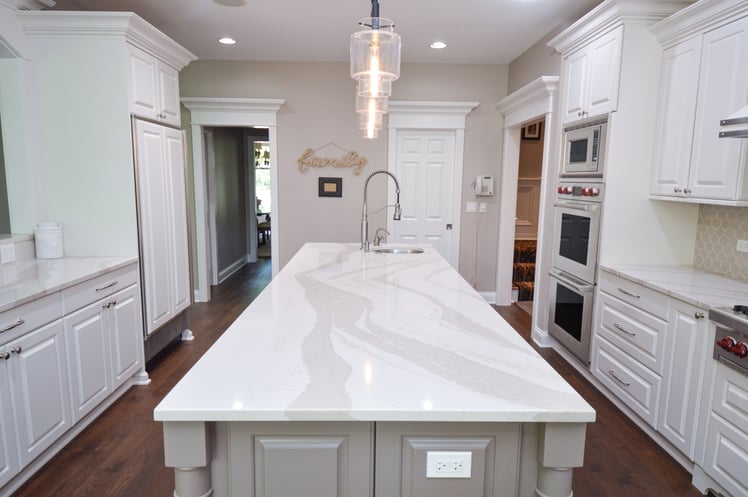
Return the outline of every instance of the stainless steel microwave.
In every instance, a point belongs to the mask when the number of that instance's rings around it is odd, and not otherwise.
[[[603,177],[604,156],[607,126],[607,121],[597,121],[575,126],[564,128],[564,155],[560,177]]]

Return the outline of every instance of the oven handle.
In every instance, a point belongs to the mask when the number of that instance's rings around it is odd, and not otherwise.
[[[592,212],[597,211],[599,206],[595,204],[589,204],[578,202],[560,201],[556,201],[554,204],[555,207],[570,208],[570,209],[581,210],[588,212]]]
[[[559,281],[579,293],[590,293],[594,291],[594,285],[582,284],[577,283],[573,281],[559,272],[551,271],[548,275]]]

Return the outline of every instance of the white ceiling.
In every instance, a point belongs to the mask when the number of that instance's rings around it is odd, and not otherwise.
[[[347,61],[350,34],[357,30],[357,20],[370,16],[371,0],[193,0],[58,0],[55,10],[82,10],[133,11],[202,59],[218,59],[276,61]],[[566,19],[586,13],[602,0],[407,0],[380,0],[380,16],[392,19],[402,39],[402,62],[500,64],[509,63]],[[235,38],[237,45],[225,46],[217,43],[218,38],[226,35]],[[437,39],[447,43],[448,47],[439,52],[428,46]]]

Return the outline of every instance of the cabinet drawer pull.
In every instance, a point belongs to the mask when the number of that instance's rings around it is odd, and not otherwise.
[[[19,318],[16,322],[11,324],[0,330],[0,333],[4,333],[24,324],[25,322],[24,320]]]
[[[113,280],[113,281],[101,287],[98,287],[94,290],[97,291],[97,292],[105,290],[114,286],[118,284],[118,282],[117,280]]]
[[[608,372],[610,376],[611,376],[618,382],[628,388],[630,385],[631,384],[622,380],[617,376],[613,370],[609,370]]]
[[[4,360],[8,360],[10,357],[10,353],[6,352],[0,354],[0,359]]]
[[[639,295],[637,295],[630,292],[624,289],[619,287],[618,290],[620,292],[624,294],[633,298],[639,299],[642,297]]]
[[[22,351],[23,350],[22,347],[18,346],[11,348],[11,353],[16,354],[20,354]]]
[[[614,323],[614,327],[622,332],[627,335],[634,337],[636,336],[636,333],[630,332],[628,331],[624,328],[618,323]]]

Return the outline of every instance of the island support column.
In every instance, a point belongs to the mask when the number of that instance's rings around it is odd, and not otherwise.
[[[573,496],[572,485],[573,468],[583,466],[586,429],[586,423],[546,423],[539,426],[538,433],[538,473],[535,493],[537,497],[569,497]]]
[[[164,438],[165,466],[174,468],[175,474],[175,484],[174,497],[212,497],[213,491],[209,465],[211,459],[209,437],[206,422],[163,422]]]

